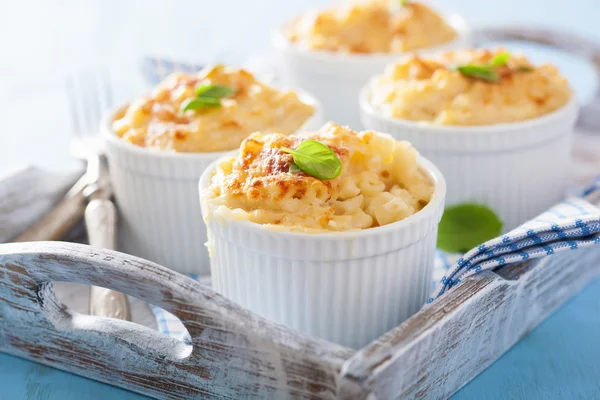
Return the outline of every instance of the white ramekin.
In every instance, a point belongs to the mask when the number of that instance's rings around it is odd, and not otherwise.
[[[287,85],[304,89],[316,96],[324,107],[325,118],[356,129],[360,127],[358,95],[360,90],[372,76],[383,72],[385,66],[407,54],[351,54],[326,51],[312,51],[294,46],[285,36],[280,29],[272,35],[272,42],[276,53],[281,80]],[[469,41],[469,31],[464,20],[456,14],[448,14],[446,20],[458,33],[457,39],[444,45],[417,50],[410,53],[427,53],[455,49],[465,46]]]
[[[141,148],[118,138],[110,128],[115,112],[106,116],[101,125],[110,169],[110,176],[119,212],[119,242],[120,250],[158,263],[181,273],[190,274],[206,274],[210,272],[208,253],[203,244],[206,240],[206,230],[198,204],[198,179],[209,164],[229,152],[197,153],[170,153]],[[298,131],[317,130],[323,122],[322,109],[317,99],[303,92],[299,92],[300,98],[306,103],[315,106],[315,113]]]
[[[435,185],[435,191],[429,204],[422,210],[407,219],[384,226],[360,231],[311,234],[270,230],[262,225],[247,221],[225,220],[221,215],[217,215],[202,201],[203,214],[207,222],[211,260],[212,283],[215,290],[252,311],[302,332],[353,348],[360,348],[399,324],[420,309],[430,293],[438,224],[443,212],[446,184],[439,170],[428,160],[419,157],[419,165]],[[200,192],[208,186],[215,167],[213,163],[200,178]]]
[[[578,106],[575,98],[562,108],[550,114],[528,121],[487,126],[443,127],[431,124],[408,121],[384,116],[369,103],[369,84],[360,93],[361,118],[364,128],[390,133],[396,139],[410,141],[425,156],[434,162],[444,174],[448,186],[447,205],[468,202],[484,203],[495,211],[503,222],[504,231],[508,231],[533,218],[564,198],[570,172],[570,155],[573,130],[578,112]]]

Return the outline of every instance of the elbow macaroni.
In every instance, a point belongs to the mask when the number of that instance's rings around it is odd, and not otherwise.
[[[438,125],[488,125],[523,121],[540,117],[565,106],[572,96],[569,84],[554,66],[548,64],[535,67],[522,55],[511,55],[506,66],[496,68],[501,81],[492,83],[464,76],[453,67],[458,65],[473,64],[486,65],[501,51],[475,50],[465,51],[448,52],[435,57],[425,57],[413,56],[402,61],[388,66],[383,74],[374,78],[370,85],[369,100],[373,107],[386,116],[407,120],[428,122]],[[526,67],[530,70],[519,72],[519,67]]]
[[[417,164],[418,152],[407,142],[396,141],[390,136],[368,131],[358,133],[330,122],[316,133],[294,136],[254,133],[242,143],[239,155],[218,163],[209,187],[202,194],[203,208],[213,210],[213,215],[247,220],[277,229],[306,232],[344,231],[370,228],[389,224],[406,218],[422,209],[429,202],[433,192],[433,184]],[[321,180],[304,173],[290,173],[289,168],[293,160],[292,155],[278,150],[282,147],[295,148],[303,139],[313,139],[324,143],[336,152],[342,161],[342,171],[339,177],[332,180]]]
[[[151,95],[135,100],[117,115],[112,124],[113,129],[116,135],[133,144],[162,151],[185,152],[217,152],[235,149],[251,133],[259,130],[280,132],[284,134],[293,133],[305,123],[314,113],[314,107],[302,102],[295,92],[274,89],[256,80],[253,75],[244,70],[220,65],[214,67],[206,68],[196,74],[173,74],[155,88]],[[234,88],[238,91],[233,96],[221,99],[221,106],[183,112],[179,109],[185,100],[196,96],[195,88],[207,84],[217,84]]]
[[[323,50],[352,53],[401,53],[413,50],[431,47],[447,43],[455,39],[457,35],[453,28],[448,25],[440,15],[421,3],[411,2],[401,7],[400,0],[368,0],[306,15],[295,20],[285,28],[284,32],[290,41],[300,47],[316,50]]]

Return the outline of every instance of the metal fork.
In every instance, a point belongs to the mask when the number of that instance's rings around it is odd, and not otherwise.
[[[84,176],[85,186],[82,193],[87,200],[84,217],[87,232],[90,245],[95,247],[116,249],[116,230],[117,214],[115,205],[111,201],[112,193],[109,179],[106,159],[102,152],[102,145],[97,132],[102,113],[112,105],[112,94],[110,89],[108,73],[106,69],[97,70],[85,70],[68,78],[66,82],[66,89],[73,126],[74,137],[71,147],[72,153],[87,162],[86,172]],[[127,296],[121,293],[104,288],[92,286],[90,290],[90,298],[89,309],[91,315],[131,320],[131,314]]]

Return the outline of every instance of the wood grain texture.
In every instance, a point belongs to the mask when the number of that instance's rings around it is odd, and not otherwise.
[[[600,399],[600,362],[600,346],[598,346],[598,333],[600,329],[600,279],[595,279],[592,283],[562,306],[500,358],[468,384],[451,397],[452,400],[471,400],[475,399],[496,400],[530,399],[565,400]]]
[[[0,244],[0,351],[19,356],[158,398],[237,398],[243,396],[313,398],[447,398],[488,366],[556,308],[600,273],[600,248],[590,248],[508,266],[495,273],[487,272],[469,279],[398,327],[358,352],[299,334],[254,315],[198,283],[147,261],[108,250],[94,249],[88,246],[55,242]],[[184,343],[142,326],[124,321],[80,315],[68,310],[54,298],[51,281],[67,281],[99,285],[124,292],[167,309],[181,319],[193,339],[192,352]]]
[[[600,246],[505,266],[495,273],[485,272],[468,279],[449,293],[423,309],[410,319],[359,352],[345,364],[342,373],[340,396],[347,399],[365,398],[373,394],[377,399],[408,398],[447,398],[486,368],[558,307],[600,274]]]
[[[48,365],[159,398],[237,398],[242,395],[278,398],[289,396],[301,398],[335,398],[340,367],[354,352],[348,349],[302,335],[254,315],[191,279],[144,260],[112,251],[95,249],[88,246],[55,242],[0,244],[0,351],[38,361]],[[50,281],[68,281],[105,287],[129,294],[168,310],[180,318],[192,336],[193,350],[188,356],[188,346],[182,342],[145,327],[125,321],[74,314],[57,302]]]

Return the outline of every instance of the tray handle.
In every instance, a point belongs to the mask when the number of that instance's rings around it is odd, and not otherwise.
[[[343,398],[447,398],[486,368],[556,309],[600,274],[600,252],[594,246],[583,249],[506,265],[495,271],[485,271],[468,278],[450,292],[422,309],[406,321],[356,353],[345,365],[341,373],[341,394]]]
[[[342,365],[354,352],[349,349],[303,335],[255,315],[195,281],[151,262],[114,251],[76,244],[56,242],[0,244],[0,350],[95,379],[160,398],[188,398],[192,395],[217,396],[237,398],[242,393],[254,395],[313,397],[317,394],[332,398],[337,390],[337,378]],[[73,313],[57,300],[52,289],[51,281],[65,281],[100,286],[125,293],[161,307],[177,316],[186,327],[192,338],[193,351],[182,342],[140,325],[120,320]]]

